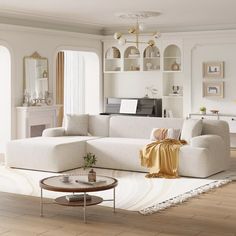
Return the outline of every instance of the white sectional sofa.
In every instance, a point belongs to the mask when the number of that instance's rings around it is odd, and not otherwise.
[[[7,147],[6,164],[10,167],[59,172],[75,168],[81,167],[83,163],[83,156],[88,152],[94,153],[98,158],[97,167],[127,170],[147,172],[147,168],[141,167],[139,156],[139,151],[147,144],[151,142],[149,138],[153,128],[177,128],[182,129],[184,120],[173,118],[139,117],[133,116],[112,116],[99,115],[95,116],[89,116],[88,127],[89,136],[66,136],[64,127],[58,128],[46,129],[43,133],[43,137],[34,138],[19,140],[15,140],[8,143]],[[227,123],[223,121],[209,120],[203,120],[202,129],[202,135],[190,139],[188,145],[181,146],[180,150],[179,173],[183,176],[200,177],[204,178],[228,168],[230,151],[229,129]],[[190,134],[193,131],[189,130]]]

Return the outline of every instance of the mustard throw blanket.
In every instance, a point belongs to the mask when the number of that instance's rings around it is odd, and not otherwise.
[[[157,141],[153,142],[147,145],[140,151],[141,165],[150,169],[150,173],[145,176],[148,177],[156,177],[173,178],[177,178],[178,176],[179,151],[180,147],[185,144],[186,144],[186,141],[182,140],[168,139],[163,139],[165,140]]]

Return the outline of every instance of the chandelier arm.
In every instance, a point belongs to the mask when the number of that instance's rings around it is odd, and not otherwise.
[[[126,40],[126,43],[136,43],[136,41],[134,41]],[[144,44],[148,44],[148,42],[138,41],[138,43]]]

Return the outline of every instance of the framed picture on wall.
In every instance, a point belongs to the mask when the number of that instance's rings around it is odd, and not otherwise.
[[[214,97],[223,98],[224,96],[224,82],[203,82],[203,97]]]
[[[224,78],[224,62],[222,61],[218,61],[220,62],[204,62],[203,65],[203,78]]]

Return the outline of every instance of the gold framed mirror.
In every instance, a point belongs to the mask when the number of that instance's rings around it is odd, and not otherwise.
[[[28,94],[27,95],[31,100],[36,99],[45,99],[45,97],[49,90],[49,82],[48,59],[44,57],[41,57],[38,52],[34,52],[31,56],[25,56],[23,65],[24,71],[24,95]]]

